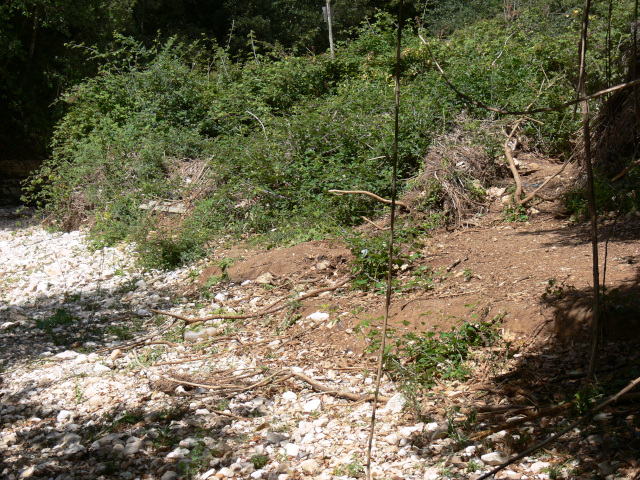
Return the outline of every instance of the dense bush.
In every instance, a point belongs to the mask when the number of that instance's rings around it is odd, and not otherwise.
[[[218,234],[262,233],[277,230],[283,239],[288,232],[326,231],[332,227],[359,224],[361,216],[375,214],[380,205],[359,196],[333,197],[327,189],[362,189],[389,196],[393,135],[395,47],[394,21],[382,14],[376,21],[365,24],[349,42],[339,43],[335,60],[326,55],[291,56],[280,49],[262,50],[244,62],[231,59],[225,49],[204,42],[187,45],[173,39],[147,47],[121,36],[118,48],[105,53],[89,51],[92,59],[100,63],[100,73],[65,94],[67,113],[57,127],[52,145],[53,155],[31,182],[31,197],[62,217],[81,205],[93,216],[95,238],[108,244],[126,238],[136,238],[148,264],[169,267],[203,253],[208,237]],[[536,107],[555,105],[575,98],[577,20],[573,14],[545,22],[535,10],[524,12],[520,21],[484,20],[457,31],[445,40],[428,39],[436,56],[458,88],[484,103],[521,110],[533,101]],[[407,27],[402,52],[402,92],[399,146],[399,173],[406,180],[418,173],[433,136],[450,130],[464,109],[470,122],[496,120],[494,115],[468,106],[449,89],[433,66],[432,59],[411,27]],[[210,168],[205,183],[208,188],[179,230],[173,233],[156,227],[151,213],[138,207],[151,199],[180,200],[185,190],[182,178],[175,174],[175,161],[185,159],[206,159]],[[536,136],[540,148],[562,155],[580,119],[573,108],[538,116],[541,123],[530,123],[528,134]],[[490,152],[498,152],[504,139],[482,133],[476,140]],[[627,18],[626,3],[615,8],[618,42],[626,41],[621,31]],[[603,67],[602,43],[595,37],[591,61],[597,69]],[[613,64],[612,79],[622,78],[624,68]],[[596,76],[590,88],[601,88],[602,82]]]

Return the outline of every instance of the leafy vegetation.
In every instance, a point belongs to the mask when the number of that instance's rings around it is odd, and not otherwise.
[[[67,90],[62,99],[65,113],[53,133],[50,158],[32,178],[25,198],[56,214],[63,226],[76,217],[89,217],[96,243],[109,245],[124,239],[136,241],[142,263],[155,268],[170,268],[206,255],[210,238],[219,235],[266,235],[273,244],[334,234],[342,227],[360,224],[362,215],[377,215],[381,206],[365,196],[331,196],[328,189],[368,190],[383,196],[390,195],[390,156],[393,134],[395,20],[381,10],[377,15],[339,38],[335,58],[296,48],[288,50],[251,30],[244,55],[232,56],[243,49],[229,45],[237,37],[183,41],[179,35],[145,42],[116,33],[112,43],[94,49],[78,44],[70,51],[83,55],[98,72]],[[464,111],[466,127],[478,145],[499,163],[503,141],[494,115],[465,105],[442,80],[417,33],[433,33],[427,41],[452,82],[481,102],[513,109],[556,105],[575,98],[576,73],[575,42],[579,28],[579,9],[570,1],[558,1],[553,14],[536,1],[515,14],[503,11],[500,2],[487,2],[478,19],[464,2],[449,1],[423,10],[420,19],[407,25],[402,50],[399,149],[401,189],[420,173],[424,156],[438,134],[452,130]],[[566,156],[580,117],[574,109],[539,114],[538,122],[529,122],[526,132],[545,152]],[[593,74],[589,88],[594,90],[625,77],[624,61],[609,62],[603,35],[607,12],[595,11],[590,63],[594,69],[609,72],[607,80]],[[627,23],[631,14],[631,2],[618,2],[613,9],[612,32],[621,46],[629,41]],[[431,212],[424,225],[439,225],[443,220],[442,189],[434,184],[418,208]],[[360,281],[379,280],[385,271],[376,267],[382,258],[360,257]],[[187,215],[178,222],[149,205],[158,199],[187,206]],[[307,2],[294,7],[285,2],[287,12],[307,18]],[[507,213],[509,219],[524,220],[524,212]],[[484,185],[472,185],[471,189],[483,198]],[[189,172],[197,166],[203,174],[194,180]],[[493,130],[478,128],[481,123],[495,123]],[[475,21],[459,25],[462,18]]]
[[[58,308],[52,316],[50,317],[36,322],[36,327],[44,330],[51,339],[55,345],[65,345],[69,343],[69,335],[59,327],[62,327],[72,325],[77,319],[66,309],[62,308]]]
[[[381,288],[387,278],[389,270],[389,238],[386,236],[379,236],[363,237],[355,236],[346,239],[354,256],[352,263],[353,283],[354,287],[366,290],[372,288]],[[400,246],[394,245],[394,252],[392,264],[396,267],[400,267],[408,258],[400,253]]]
[[[613,183],[604,172],[596,170],[594,174],[596,208],[599,214],[608,214],[612,212],[619,212],[625,214],[634,214],[640,210],[640,199],[636,193],[638,188],[640,188],[640,173],[636,170],[631,169],[624,179]],[[576,221],[582,221],[588,217],[588,209],[586,192],[584,188],[578,188],[566,195],[566,203],[568,211]]]
[[[491,345],[498,340],[499,336],[496,324],[500,318],[496,317],[495,321],[465,322],[457,326],[452,326],[450,331],[427,331],[420,333],[411,332],[398,336],[395,329],[388,329],[387,334],[388,341],[384,355],[384,369],[398,384],[414,413],[419,416],[421,411],[420,400],[438,380],[462,380],[468,377],[470,372],[467,362],[474,347]],[[377,328],[371,328],[366,335],[369,341],[367,351],[374,352],[380,351],[381,333]],[[369,327],[369,322],[363,322],[359,328]]]

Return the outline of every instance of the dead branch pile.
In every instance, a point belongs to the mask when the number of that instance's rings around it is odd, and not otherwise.
[[[591,131],[591,139],[592,161],[608,178],[612,178],[621,173],[624,169],[628,160],[637,158],[640,147],[638,136],[640,132],[640,88],[636,87],[618,90],[605,100],[603,105],[593,120]],[[629,63],[627,81],[636,80],[640,75],[640,66],[633,64],[633,48],[630,46],[628,51],[622,56]],[[580,142],[580,150],[583,151],[583,142]]]
[[[464,139],[471,137],[470,132],[466,132],[463,127],[459,127],[452,132],[436,140],[427,153],[421,173],[413,179],[402,200],[411,206],[412,211],[429,215],[442,211],[446,213],[448,223],[459,226],[465,218],[483,211],[488,207],[484,189],[507,175],[508,171],[505,166],[491,158],[482,147],[470,144]],[[466,120],[464,116],[457,119],[457,125],[464,125]],[[489,124],[486,129],[492,129]]]

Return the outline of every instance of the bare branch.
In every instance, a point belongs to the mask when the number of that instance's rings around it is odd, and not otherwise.
[[[507,110],[487,105],[474,99],[460,91],[448,78],[436,59],[425,39],[421,35],[417,35],[426,47],[439,72],[445,81],[456,94],[468,102],[477,107],[500,114],[513,115],[522,115],[547,112],[557,111],[576,104],[589,100],[601,97],[613,92],[633,87],[640,85],[640,79],[624,83],[602,90],[590,95],[585,95],[573,100],[556,106],[533,109],[529,110],[515,111]]]
[[[381,197],[377,195],[367,191],[358,190],[350,191],[334,190],[332,189],[327,192],[332,194],[340,196],[346,194],[360,194],[364,195],[369,196],[383,203],[391,205],[393,200],[388,200]],[[406,204],[396,200],[395,204],[406,209],[410,211],[410,207]]]

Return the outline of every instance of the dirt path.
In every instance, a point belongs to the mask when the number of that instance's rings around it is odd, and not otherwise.
[[[368,342],[358,326],[378,324],[383,314],[383,294],[349,289],[352,252],[338,241],[311,242],[277,250],[218,249],[213,257],[175,272],[144,272],[131,267],[130,248],[87,250],[81,233],[57,234],[12,225],[2,231],[3,278],[0,311],[0,473],[5,478],[188,478],[347,479],[361,477],[371,404],[355,400],[371,393],[375,356],[362,353]],[[374,478],[436,479],[456,475],[471,478],[559,429],[572,415],[567,409],[581,392],[586,355],[583,343],[589,314],[591,268],[587,226],[571,224],[555,212],[535,213],[527,223],[504,223],[496,213],[486,215],[471,228],[433,233],[406,253],[420,253],[418,259],[398,271],[399,286],[392,299],[391,322],[398,336],[411,331],[445,329],[465,321],[501,319],[505,342],[476,349],[466,380],[436,379],[421,402],[421,419],[402,409],[402,385],[385,375],[382,395],[397,398],[380,413],[375,433]],[[546,453],[525,458],[496,478],[518,479],[554,473],[559,478],[585,478],[594,472],[637,475],[639,446],[637,408],[625,404],[611,408],[596,424],[572,431]],[[640,221],[635,217],[602,221],[601,255],[608,241],[608,338],[633,339],[638,320],[638,273]],[[614,384],[640,365],[633,342],[608,343],[602,354],[598,376],[603,385]],[[195,342],[184,341],[183,322],[168,315],[152,315],[153,308],[191,319],[234,313],[254,316],[224,323],[218,319],[207,322],[212,336]]]
[[[568,219],[553,212],[539,212],[525,222],[503,222],[497,214],[490,215],[476,226],[451,232],[443,230],[434,233],[417,252],[421,255],[406,271],[399,271],[398,277],[402,286],[392,297],[391,321],[395,328],[413,330],[446,326],[461,320],[471,320],[481,315],[486,318],[502,315],[505,332],[509,339],[524,339],[533,334],[540,334],[543,325],[545,334],[565,339],[585,332],[590,314],[590,302],[592,279],[591,249],[588,224],[572,225]],[[294,288],[305,288],[305,283],[296,283],[296,278],[336,277],[347,274],[352,256],[348,249],[335,242],[314,242],[283,249],[260,252],[240,250],[217,251],[216,259],[243,257],[229,269],[230,278],[238,283],[268,275],[277,283],[289,279]],[[629,303],[638,288],[640,252],[640,222],[636,216],[615,221],[608,218],[601,222],[600,265],[602,279],[605,254],[607,258],[606,283],[608,291],[615,289]],[[323,306],[338,313],[344,329],[353,328],[363,320],[378,319],[384,315],[384,296],[378,293],[351,290],[328,303],[320,298],[303,302],[300,313],[303,317]],[[610,334],[628,333],[635,319],[612,315]],[[203,287],[210,276],[221,272],[214,267],[201,273],[199,284]],[[617,320],[627,321],[622,333]]]

